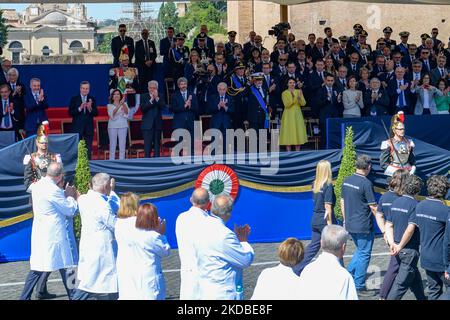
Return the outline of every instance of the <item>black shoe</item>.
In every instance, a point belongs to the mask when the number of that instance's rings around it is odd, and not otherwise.
[[[47,292],[45,293],[37,293],[35,297],[38,300],[44,300],[53,299],[57,297],[57,295],[56,294],[52,294]]]
[[[357,290],[358,297],[361,298],[368,298],[373,297],[375,293],[374,291],[370,291],[365,289],[359,289],[361,290]]]

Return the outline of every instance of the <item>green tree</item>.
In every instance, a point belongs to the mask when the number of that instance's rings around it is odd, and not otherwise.
[[[108,33],[104,35],[103,41],[98,44],[97,49],[98,52],[106,54],[111,53],[111,42],[115,35],[115,33]]]
[[[91,179],[91,174],[89,165],[88,154],[86,144],[84,140],[80,140],[78,147],[78,158],[76,167],[75,172],[75,185],[80,194],[85,194],[88,192]],[[77,239],[80,239],[81,231],[81,222],[80,215],[76,215],[74,221],[74,225],[75,235]]]
[[[336,203],[334,211],[336,218],[342,220],[344,214],[341,212],[340,201],[341,196],[343,181],[349,176],[350,176],[356,172],[355,161],[356,163],[356,150],[355,146],[353,142],[353,131],[350,125],[346,130],[346,134],[345,138],[343,154],[342,159],[339,170],[338,177],[336,181],[334,189],[336,198]]]
[[[226,15],[226,11],[223,11],[223,9],[218,9],[217,3],[204,0],[199,1],[191,2],[191,5],[187,9],[186,15],[180,18],[180,31],[181,31],[187,34],[192,32],[194,36],[199,32],[200,25],[205,24],[207,25],[210,34],[225,34],[226,30],[223,25]]]
[[[5,19],[3,17],[3,12],[4,11],[0,10],[0,48],[3,48],[6,44],[7,43],[8,27],[7,27]]]
[[[170,26],[174,27],[176,33],[179,29],[179,19],[176,6],[174,2],[172,1],[168,1],[170,2],[163,2],[160,7],[158,17],[158,19],[162,24],[164,28],[165,29]]]

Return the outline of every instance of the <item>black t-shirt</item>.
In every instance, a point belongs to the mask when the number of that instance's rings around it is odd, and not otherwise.
[[[343,183],[341,196],[344,201],[345,219],[346,228],[349,233],[369,233],[373,232],[373,228],[372,213],[369,205],[376,205],[375,197],[371,181],[362,175],[356,173],[346,178]]]
[[[319,192],[313,194],[314,200],[314,209],[312,219],[312,228],[321,231],[326,226],[327,222],[325,214],[325,204],[331,204],[333,208],[335,204],[335,198],[333,186],[332,184],[324,184],[324,185]]]
[[[394,236],[394,242],[398,244],[400,243],[404,233],[407,229],[408,225],[412,223],[415,224],[415,210],[418,203],[412,196],[404,195],[393,202],[390,208],[390,212],[386,215],[386,220],[393,224]],[[420,242],[420,237],[418,228],[415,228],[413,235],[410,240],[405,246],[405,248],[419,250]]]
[[[444,263],[446,267],[446,270],[449,274],[450,272],[450,213],[447,219],[444,241]]]
[[[421,266],[427,270],[437,272],[445,272],[444,255],[443,247],[446,222],[450,213],[450,208],[446,206],[443,202],[437,199],[427,198],[420,202],[416,207],[415,223],[419,227],[420,233],[421,257]]]
[[[394,192],[390,190],[389,190],[382,195],[379,200],[377,208],[377,212],[381,213],[386,217],[389,213],[392,204],[396,199],[400,198],[400,196]]]

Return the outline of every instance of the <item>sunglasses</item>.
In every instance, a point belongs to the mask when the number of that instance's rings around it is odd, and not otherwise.
[[[279,61],[287,61],[287,59],[279,59]]]
[[[404,128],[395,128],[395,130],[403,131],[406,129]]]

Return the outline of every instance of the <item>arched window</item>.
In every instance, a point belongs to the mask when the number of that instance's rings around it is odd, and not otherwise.
[[[43,56],[49,56],[51,51],[49,47],[48,46],[44,46],[42,49],[42,52]]]
[[[80,52],[84,49],[82,43],[80,41],[76,40],[75,40],[71,42],[69,46],[69,50],[73,51],[74,52]]]
[[[20,41],[14,41],[10,43],[8,48],[10,52],[11,50],[12,56],[12,63],[17,64],[21,63],[20,62],[20,55],[23,50],[23,47]]]
[[[9,48],[10,49],[17,49],[15,50],[19,49],[19,50],[23,49],[23,47],[21,43],[22,42],[16,41],[14,41],[10,43]]]

